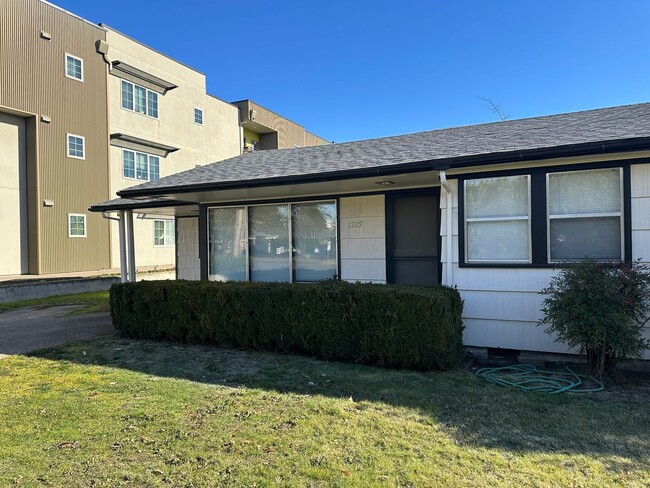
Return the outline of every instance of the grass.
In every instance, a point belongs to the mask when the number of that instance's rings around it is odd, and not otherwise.
[[[0,363],[0,485],[51,486],[583,486],[650,486],[650,388],[644,384],[588,396],[528,394],[504,389],[476,379],[470,372],[422,373],[325,362],[308,358],[109,337],[42,351],[31,356],[11,356]]]
[[[12,310],[27,307],[33,307],[42,308],[66,305],[80,305],[82,307],[71,313],[75,314],[104,311],[109,311],[109,305],[108,301],[109,295],[109,291],[98,291],[79,294],[62,295],[36,299],[5,303],[0,303],[0,312]]]

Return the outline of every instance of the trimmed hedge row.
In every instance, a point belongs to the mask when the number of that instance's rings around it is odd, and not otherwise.
[[[457,290],[445,286],[421,287],[363,284],[355,284],[332,280],[313,284],[247,283],[229,283],[186,281],[148,281],[112,285],[110,292],[110,306],[114,326],[126,336],[154,339],[166,339],[191,343],[205,343],[287,353],[307,354],[325,359],[423,370],[452,368],[458,364],[462,356],[462,301]]]

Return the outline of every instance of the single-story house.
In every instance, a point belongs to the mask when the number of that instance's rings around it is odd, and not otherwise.
[[[614,261],[650,260],[650,103],[460,127],[333,145],[252,152],[119,191],[120,198],[92,206],[91,211],[119,214],[123,279],[135,279],[135,246],[130,231],[134,215],[174,215],[176,222],[176,258],[178,279],[305,282],[338,276],[345,280],[382,283],[446,284],[458,287],[464,300],[464,343],[469,346],[563,353],[569,351],[537,326],[543,298],[538,292],[549,283],[558,263],[590,257]]]

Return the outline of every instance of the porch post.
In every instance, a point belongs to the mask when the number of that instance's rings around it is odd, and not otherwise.
[[[124,283],[128,281],[128,272],[127,263],[128,261],[126,243],[126,234],[125,211],[120,209],[119,214],[118,228],[119,230],[120,258],[121,282]]]
[[[126,221],[128,233],[128,256],[129,262],[128,266],[129,272],[129,282],[136,282],[136,274],[134,233],[133,218],[133,214],[132,210],[126,210]]]

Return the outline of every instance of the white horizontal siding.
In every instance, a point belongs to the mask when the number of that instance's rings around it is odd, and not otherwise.
[[[339,202],[340,250],[341,264],[340,274],[342,279],[352,281],[386,283],[386,256],[385,203],[383,195],[365,196],[341,198]]]

